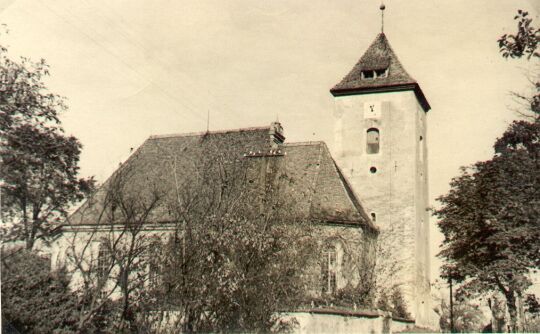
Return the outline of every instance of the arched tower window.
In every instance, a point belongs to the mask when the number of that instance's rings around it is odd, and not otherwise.
[[[367,130],[366,143],[367,143],[366,152],[369,154],[375,154],[379,152],[380,140],[380,134],[378,129],[375,128],[371,128]]]
[[[334,294],[337,288],[336,277],[338,267],[337,248],[335,244],[329,245],[324,248],[322,256],[322,294]]]

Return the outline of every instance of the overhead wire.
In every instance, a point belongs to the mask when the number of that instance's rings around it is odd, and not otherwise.
[[[129,32],[123,26],[120,20],[114,20],[109,17],[106,12],[99,7],[93,6],[86,1],[85,0],[81,0],[94,10],[96,14],[100,15],[106,21],[109,26],[114,26],[114,30],[115,30],[120,34],[122,38],[134,47],[142,50],[146,54],[150,54],[153,52],[147,48],[144,44],[131,37]],[[160,69],[166,73],[169,73],[171,68],[174,67],[169,64],[164,62],[161,58],[153,58],[152,61],[153,64],[157,64]],[[104,3],[100,4],[108,8],[108,10],[115,13],[116,17],[122,17],[115,10],[108,6]],[[192,92],[185,91],[180,87],[175,87],[175,89],[183,90],[188,96],[191,95],[192,97]],[[192,107],[196,107],[196,104],[192,103],[188,100],[188,102]],[[193,80],[187,76],[182,80],[187,79],[193,83]],[[96,33],[98,32],[94,30]]]
[[[89,34],[76,25],[72,23],[64,16],[46,4],[44,0],[41,0],[40,3],[52,13],[63,21],[67,24],[74,28],[88,39],[105,51],[107,53],[119,61],[133,72],[142,79],[145,80],[156,87],[162,94],[166,96],[170,99],[180,104],[187,111],[197,118],[203,121],[206,121],[205,117],[181,100],[169,93],[158,84],[152,79],[145,75],[141,73],[133,66],[117,55],[113,52],[106,46],[94,38]],[[201,108],[201,113],[205,110]]]
[[[116,26],[125,39],[133,45],[143,50],[148,54],[153,53],[144,44],[131,37],[131,34],[122,22],[121,14],[113,8],[106,4],[108,3],[106,2],[101,3],[102,7],[106,7],[107,11],[102,10],[101,7],[91,6],[101,13],[101,16],[106,18],[110,23]],[[171,68],[175,67],[165,61],[161,58],[152,58],[153,63],[157,63],[162,70],[169,73]],[[215,105],[223,106],[223,99],[217,98],[208,88],[206,91],[208,97],[212,99]],[[185,72],[180,70],[182,74],[182,80],[186,80],[191,82],[192,86],[196,86],[198,83],[191,78],[190,76],[185,74]],[[235,114],[240,117],[244,117],[242,113],[233,108],[229,108],[226,112]],[[106,14],[109,12],[114,13],[114,19],[110,18],[110,15]],[[188,95],[193,94],[193,92],[188,92],[184,90]],[[183,90],[181,87],[175,87],[178,89]],[[89,4],[86,0],[81,0],[86,3]],[[120,17],[120,20],[115,19]]]

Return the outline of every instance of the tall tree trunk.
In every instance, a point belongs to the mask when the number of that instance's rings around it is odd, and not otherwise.
[[[511,333],[512,332],[518,332],[519,328],[518,323],[518,316],[516,300],[515,294],[513,290],[510,290],[506,293],[505,294],[507,307],[510,318],[509,324]]]
[[[23,231],[24,238],[26,242],[26,249],[28,250],[32,250],[34,243],[34,241],[31,235],[31,227],[28,215],[27,207],[26,202],[27,204],[26,197],[22,199],[21,206],[22,211],[23,215],[23,219],[24,233]]]
[[[122,318],[123,320],[128,322],[131,323],[130,304],[130,299],[129,301],[130,293],[130,292],[128,284],[128,279],[129,271],[126,269],[124,269],[121,276],[122,282],[123,297]]]
[[[33,246],[30,242],[30,240],[28,237],[26,240],[26,245],[25,243],[26,250],[31,250]]]

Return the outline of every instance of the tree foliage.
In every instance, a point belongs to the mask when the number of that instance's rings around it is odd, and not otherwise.
[[[500,51],[504,58],[520,58],[525,57],[529,59],[532,57],[540,57],[540,54],[536,51],[538,46],[538,42],[540,39],[540,29],[532,26],[532,18],[529,17],[529,13],[522,10],[518,10],[518,14],[514,18],[514,20],[518,20],[518,30],[516,34],[505,34],[499,38],[498,42]]]
[[[514,19],[518,21],[518,31],[514,34],[505,34],[499,38],[498,42],[500,51],[504,58],[525,58],[529,60],[537,61],[540,57],[540,53],[537,52],[538,47],[538,43],[540,39],[540,28],[533,27],[532,20],[527,11],[519,10]],[[540,81],[538,81],[538,63],[535,63],[536,67],[534,76],[529,79],[534,86],[536,93],[531,96],[515,93],[511,93],[514,97],[525,105],[526,111],[517,110],[518,114],[529,117],[536,120],[540,119]],[[533,112],[531,116],[528,112]]]
[[[489,160],[478,162],[461,170],[461,175],[451,180],[451,191],[438,199],[443,207],[434,213],[440,218],[439,226],[444,236],[443,248],[439,255],[447,261],[443,266],[443,277],[455,280],[461,284],[458,293],[464,296],[497,292],[504,296],[510,317],[510,325],[513,331],[519,330],[517,301],[531,283],[528,275],[540,265],[540,219],[540,131],[539,104],[540,98],[538,93],[531,98],[521,97],[529,103],[528,107],[533,114],[532,120],[515,120],[494,144],[495,155]],[[515,18],[519,19],[517,35],[503,35],[499,40],[499,45],[504,58],[538,57],[536,50],[540,34],[538,29],[532,27],[528,13],[520,10]],[[540,86],[537,82],[537,93]]]
[[[464,299],[453,304],[454,331],[460,333],[481,332],[486,321],[486,320],[479,306],[468,300]],[[441,331],[446,333],[451,332],[450,323],[450,308],[445,299],[441,299],[440,304],[435,308],[435,312],[439,315],[439,324]]]
[[[83,218],[87,211],[95,210],[93,226],[80,230],[79,221],[72,215],[63,228],[63,239],[66,243],[65,258],[61,260],[75,275],[72,286],[86,303],[81,308],[76,325],[77,331],[82,331],[107,309],[107,318],[106,331],[115,332],[146,332],[150,326],[145,321],[146,313],[153,310],[146,307],[153,305],[154,287],[148,284],[150,276],[160,273],[149,272],[152,257],[158,257],[157,248],[160,239],[153,235],[147,235],[146,230],[147,224],[153,223],[148,217],[153,214],[162,201],[162,193],[157,189],[151,189],[147,196],[126,190],[134,183],[132,169],[127,165],[117,171],[98,191],[90,196],[85,204],[79,208],[79,218]]]
[[[527,294],[524,299],[524,331],[534,333],[540,332],[540,300],[533,294]]]
[[[450,193],[439,198],[443,206],[434,213],[440,218],[439,226],[444,236],[443,248],[440,254],[447,262],[443,267],[444,276],[449,277],[463,283],[458,291],[463,294],[471,295],[497,291],[505,296],[510,314],[515,320],[516,312],[516,300],[530,284],[528,275],[532,269],[540,265],[540,246],[537,241],[540,237],[540,192],[540,151],[537,140],[529,141],[530,137],[540,137],[540,123],[523,124],[516,121],[495,144],[499,153],[490,160],[477,163],[470,167],[462,169],[462,175],[452,180]]]
[[[66,216],[68,207],[81,199],[93,186],[93,179],[81,179],[77,177],[81,145],[75,137],[64,135],[59,116],[66,108],[63,98],[47,90],[44,80],[49,74],[48,66],[43,59],[36,63],[24,57],[18,62],[9,59],[6,47],[0,46],[0,157],[1,161],[0,170],[2,198],[3,219],[11,224],[11,228],[5,232],[4,239],[25,240],[27,249],[32,249],[36,240],[48,237]]]
[[[211,150],[220,154],[202,154],[199,161],[180,159],[172,152],[159,162],[165,165],[155,180],[142,172],[149,167],[155,168],[155,162],[146,160],[136,154],[111,177],[70,219],[70,232],[66,229],[63,236],[70,240],[69,260],[81,274],[78,287],[90,302],[79,322],[80,329],[95,316],[108,298],[116,300],[111,317],[116,323],[114,331],[153,331],[162,324],[161,330],[176,330],[184,332],[235,331],[269,331],[279,324],[278,312],[301,303],[305,287],[304,271],[316,248],[311,238],[312,226],[301,220],[289,219],[291,199],[280,196],[280,188],[274,183],[289,182],[286,175],[276,175],[270,163],[267,169],[268,182],[258,183],[250,182],[250,173],[259,171],[251,167],[250,159],[238,159],[236,154],[229,153],[223,142],[215,142],[225,148]],[[95,228],[78,231],[78,223],[88,221],[90,216]],[[93,243],[98,243],[107,251],[97,257]]]
[[[77,321],[85,301],[69,288],[70,276],[62,269],[50,272],[50,260],[29,251],[19,249],[2,252],[2,325],[6,328],[11,327],[22,333],[74,333],[77,329]],[[94,317],[93,321],[88,323],[85,328],[86,332],[92,332],[103,326],[107,308],[103,307],[101,313]]]
[[[266,166],[266,180],[262,182],[249,181],[260,175],[258,164],[252,166],[250,159],[238,159],[236,151],[217,141],[218,149],[211,142],[208,149],[215,154],[203,152],[199,161],[183,162],[196,165],[197,177],[182,174],[193,170],[179,166],[182,162],[171,154],[169,178],[177,180],[173,195],[166,204],[168,211],[173,213],[176,226],[173,235],[163,247],[162,274],[163,283],[162,296],[156,299],[164,302],[158,307],[176,310],[183,316],[175,324],[182,332],[244,331],[270,331],[278,321],[278,312],[292,308],[300,303],[306,291],[304,273],[316,247],[312,240],[313,228],[309,223],[293,216],[294,199],[282,197],[283,184],[290,181],[288,175],[279,172],[279,167],[269,160]]]
[[[389,289],[381,289],[378,294],[377,308],[384,311],[391,312],[392,316],[405,319],[412,319],[412,317],[408,310],[408,306],[403,295],[401,288],[398,286],[393,286]]]

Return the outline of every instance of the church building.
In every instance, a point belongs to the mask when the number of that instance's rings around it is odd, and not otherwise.
[[[186,134],[152,136],[143,143],[118,170],[129,169],[132,175],[126,189],[142,197],[149,196],[151,188],[158,184],[172,201],[181,201],[178,189],[194,189],[207,168],[224,167],[224,171],[243,168],[242,180],[245,188],[278,189],[280,196],[291,201],[287,211],[291,220],[306,220],[318,226],[320,242],[329,246],[319,256],[317,268],[305,268],[315,277],[308,288],[311,294],[323,296],[334,293],[347,286],[357,286],[363,278],[361,273],[374,270],[375,261],[395,261],[399,267],[391,280],[403,293],[410,313],[417,326],[428,326],[431,311],[429,278],[430,272],[426,116],[430,106],[419,85],[407,72],[392,49],[384,33],[380,33],[348,74],[330,90],[335,102],[334,119],[335,149],[332,153],[323,142],[287,143],[282,125],[277,122],[265,127]],[[61,262],[69,241],[89,231],[99,230],[103,211],[107,212],[104,189],[98,189],[97,193],[73,214],[61,237],[55,241],[53,261]],[[148,231],[163,237],[172,229],[173,215],[165,208],[158,208],[148,219]],[[376,259],[377,244],[383,239],[391,242],[389,259]],[[97,238],[90,247],[97,255],[100,246]],[[100,233],[108,233],[105,226]]]

